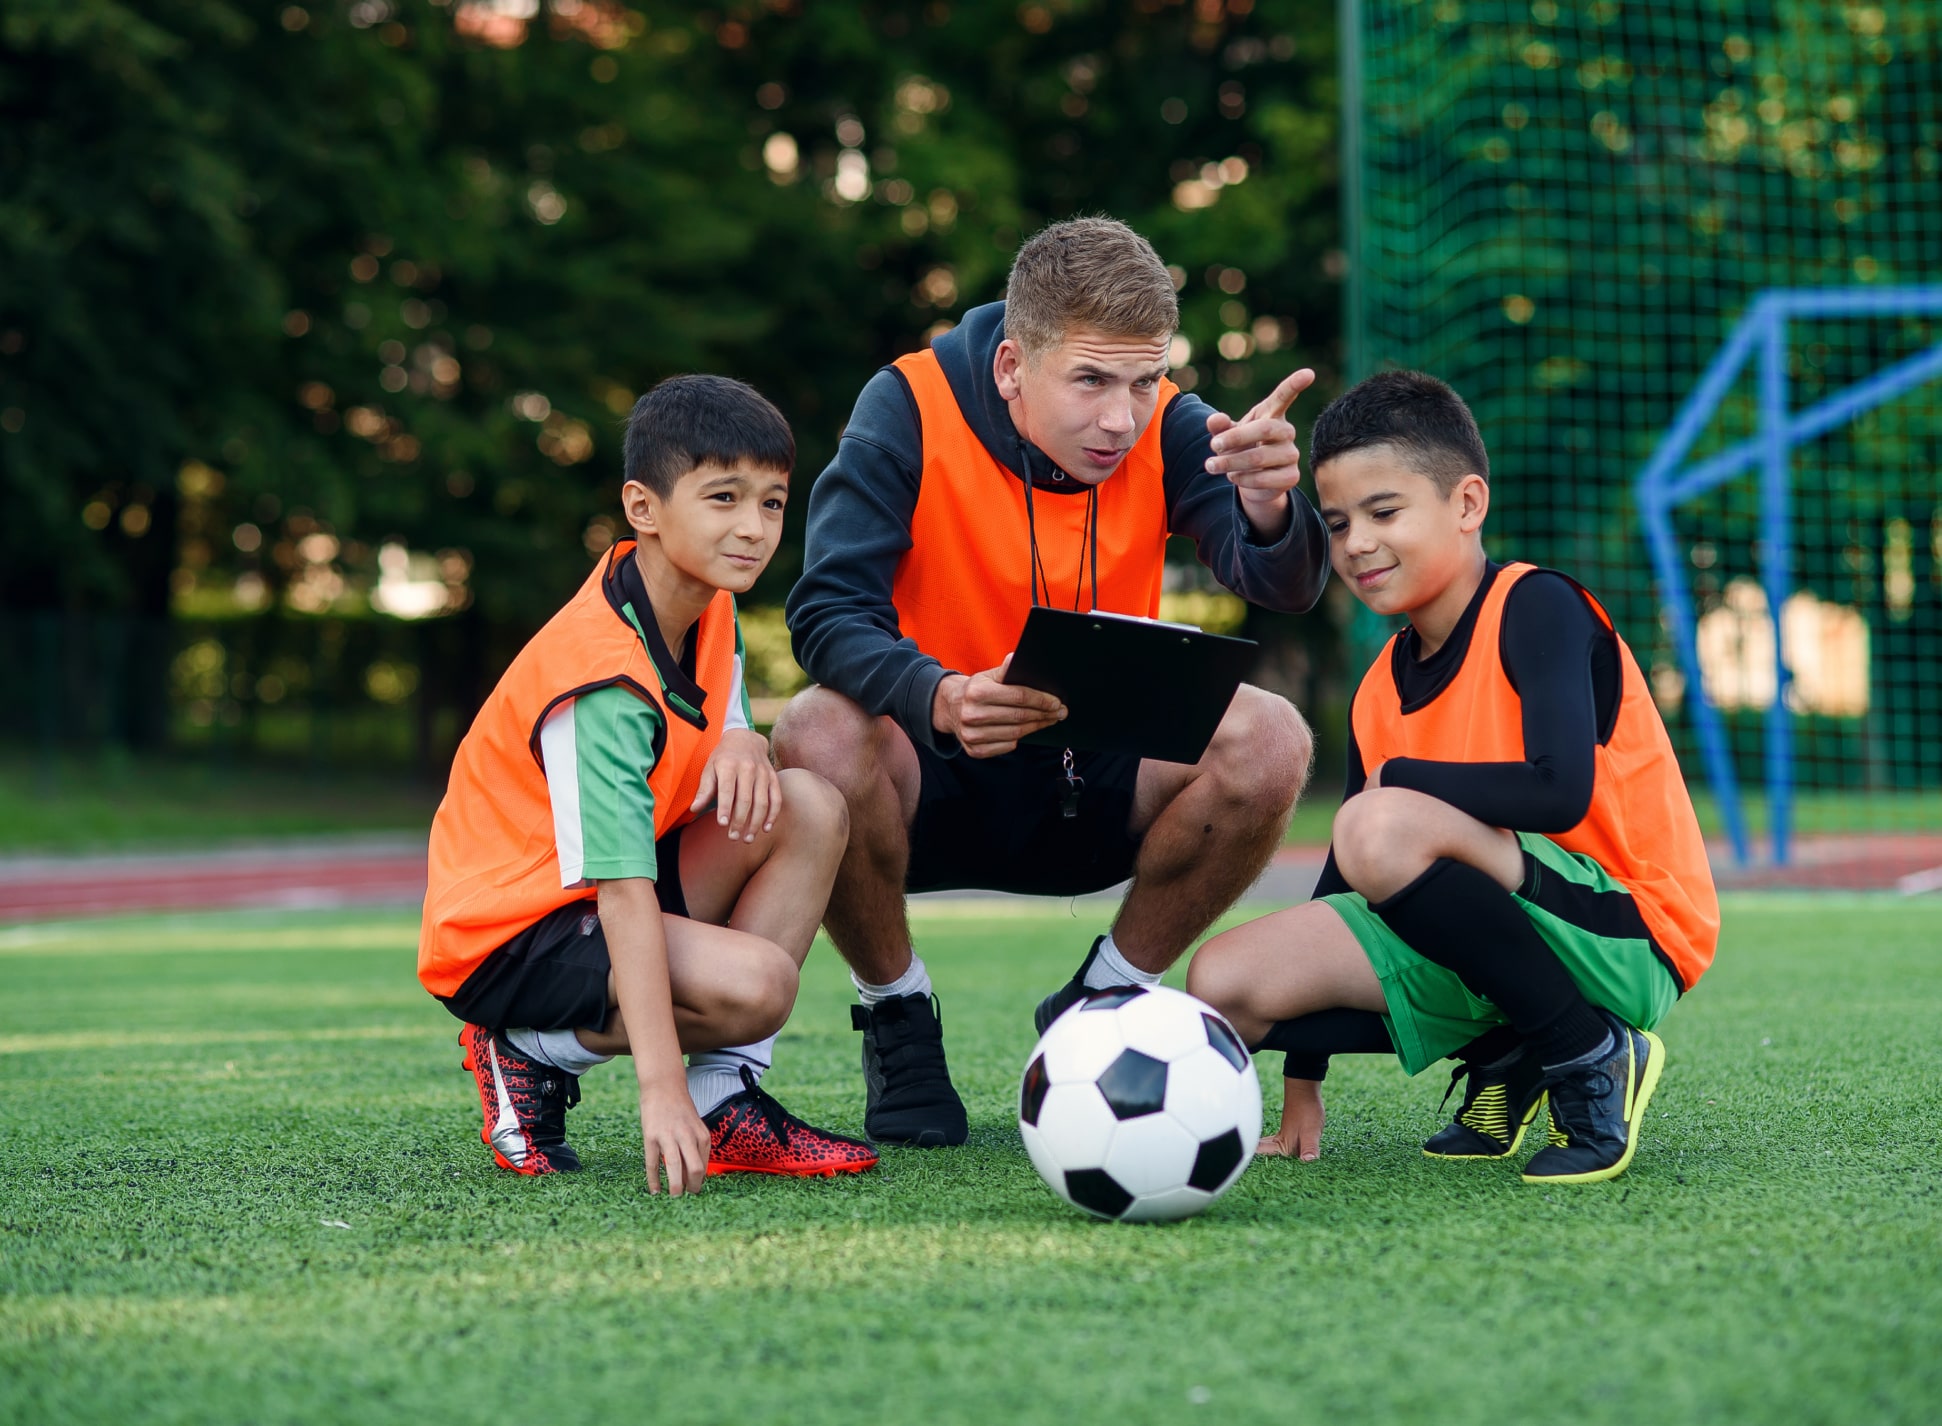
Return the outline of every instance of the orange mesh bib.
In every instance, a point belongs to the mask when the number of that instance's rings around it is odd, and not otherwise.
[[[1668,736],[1630,649],[1618,638],[1622,683],[1619,714],[1610,739],[1597,748],[1592,800],[1585,819],[1565,833],[1549,835],[1560,847],[1592,857],[1632,894],[1640,913],[1686,989],[1696,983],[1713,959],[1720,923],[1718,902],[1701,834]],[[1422,707],[1406,714],[1392,673],[1393,639],[1383,649],[1357,689],[1352,711],[1353,730],[1366,769],[1397,756],[1465,763],[1524,761],[1521,702],[1504,669],[1499,651],[1503,611],[1512,587],[1536,567],[1511,563],[1498,574],[1482,605],[1464,660],[1453,681]],[[1607,629],[1613,622],[1596,598],[1580,590]]]
[[[734,597],[724,590],[707,606],[695,630],[695,677],[715,711],[698,726],[667,706],[642,639],[610,603],[605,585],[618,560],[634,557],[635,541],[615,545],[568,604],[522,649],[486,701],[458,748],[448,787],[433,824],[419,954],[419,979],[433,995],[450,996],[492,951],[551,911],[595,894],[591,886],[562,887],[550,797],[539,751],[540,724],[562,701],[604,687],[619,685],[662,711],[662,745],[647,782],[653,795],[656,838],[686,822],[707,759],[719,742],[733,675],[736,639]]]
[[[910,528],[912,545],[898,566],[892,591],[901,633],[951,670],[969,674],[995,667],[1014,649],[1032,602],[1031,528],[1023,483],[993,459],[967,421],[933,352],[923,351],[896,361],[915,398],[921,420],[922,456],[919,497]],[[1163,380],[1155,413],[1121,467],[1097,488],[1098,609],[1150,617],[1158,615],[1167,528],[1160,435],[1162,414],[1178,388]],[[1086,498],[1045,494],[1042,485],[1032,507],[1044,572],[1043,601],[1062,608],[1092,606]]]

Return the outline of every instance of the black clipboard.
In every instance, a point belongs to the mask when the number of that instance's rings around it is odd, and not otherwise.
[[[1254,641],[1207,633],[1195,627],[1103,612],[1082,613],[1041,606],[1031,608],[1004,681],[1056,694],[1069,710],[1066,720],[1023,739],[1024,743],[1133,754],[1161,761],[1191,764],[1200,760],[1259,648]]]

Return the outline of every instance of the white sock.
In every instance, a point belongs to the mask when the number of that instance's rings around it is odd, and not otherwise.
[[[687,1086],[698,1116],[706,1116],[728,1099],[745,1089],[740,1070],[745,1066],[751,1069],[757,1082],[772,1063],[776,1036],[771,1036],[755,1044],[694,1053],[688,1057]]]
[[[1089,989],[1100,989],[1128,985],[1156,986],[1162,980],[1162,973],[1145,971],[1131,964],[1120,951],[1109,932],[1103,939],[1084,976],[1082,984]]]
[[[895,980],[885,985],[877,985],[862,981],[852,972],[850,977],[864,1006],[873,1006],[884,1000],[911,995],[928,995],[932,993],[932,985],[925,963],[913,950],[910,965],[904,973]]]
[[[582,1075],[597,1065],[608,1062],[614,1057],[587,1049],[572,1030],[545,1031],[523,1028],[503,1031],[503,1036],[508,1043],[530,1058],[572,1075]]]

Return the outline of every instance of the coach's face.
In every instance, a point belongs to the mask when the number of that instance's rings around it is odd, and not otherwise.
[[[1000,343],[993,366],[998,392],[1007,403],[1015,428],[1070,476],[1086,484],[1098,484],[1115,472],[1154,416],[1161,381],[1166,373],[1170,334],[1144,337],[1108,334],[1091,328],[1070,330],[1060,343],[1031,359],[1011,338]]]

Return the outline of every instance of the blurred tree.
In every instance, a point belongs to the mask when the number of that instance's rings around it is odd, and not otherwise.
[[[553,609],[611,534],[621,418],[641,389],[676,370],[722,370],[767,390],[796,424],[802,455],[790,539],[757,595],[778,600],[796,571],[807,490],[868,374],[971,304],[998,297],[1015,243],[1041,223],[1078,211],[1111,211],[1149,234],[1182,276],[1188,383],[1237,412],[1296,364],[1338,367],[1332,7],[1319,0],[1059,0],[999,7],[924,0],[812,6],[789,0],[693,6],[601,0],[333,0],[278,7],[208,0],[10,0],[0,30],[0,605],[162,613],[172,590],[254,574],[265,597],[304,609],[373,579],[384,543],[435,554],[507,650]]]

